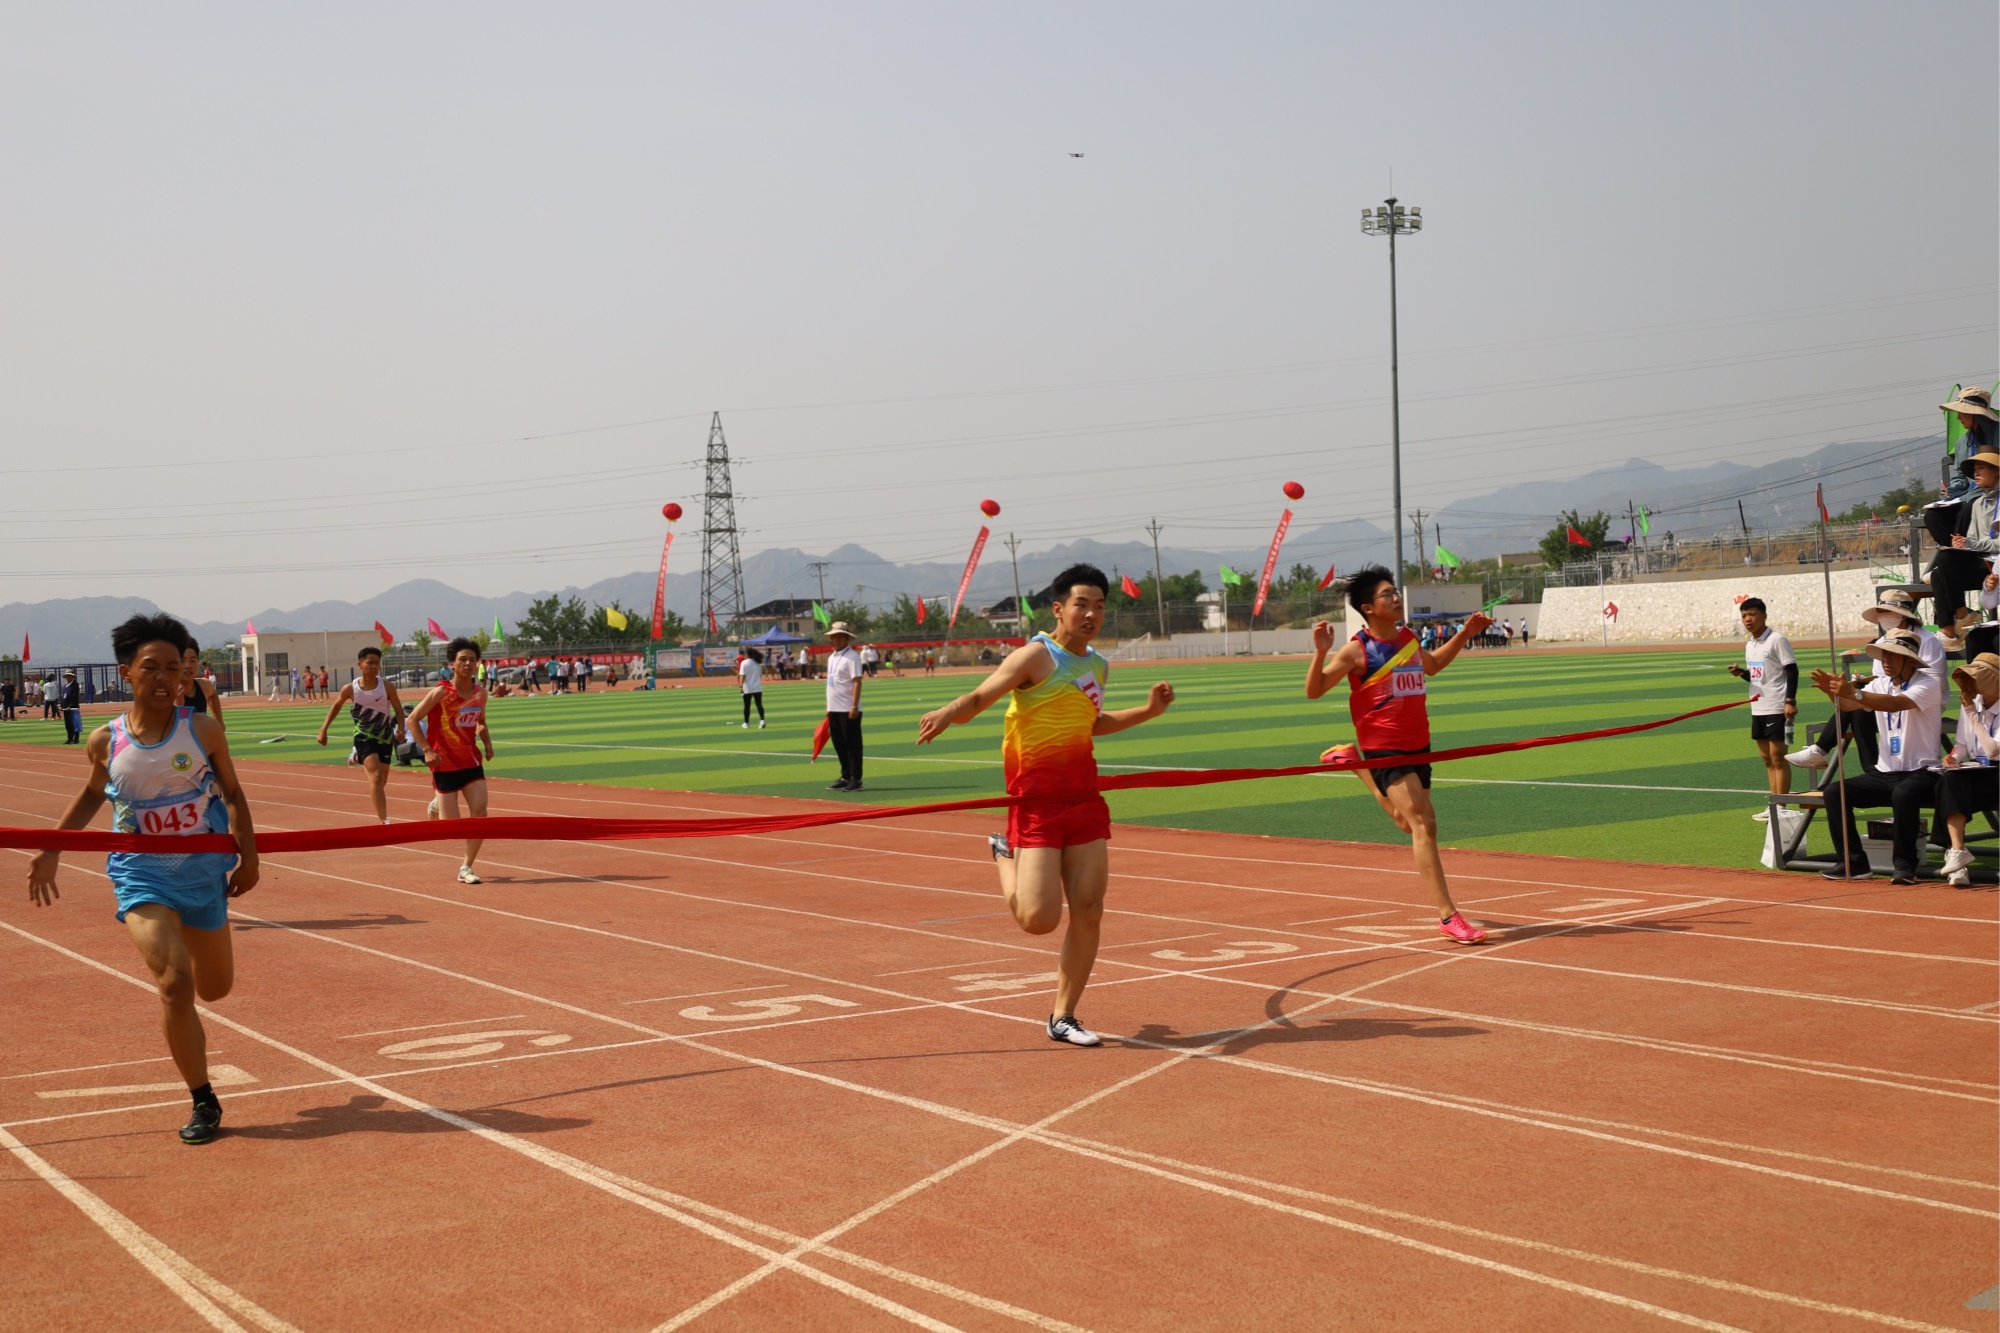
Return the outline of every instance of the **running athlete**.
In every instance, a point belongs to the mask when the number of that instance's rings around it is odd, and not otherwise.
[[[203,676],[198,643],[190,639],[190,644],[183,654],[183,681],[180,704],[197,714],[208,714],[220,725],[224,725],[219,692],[212,678]]]
[[[1317,700],[1344,676],[1351,686],[1349,705],[1358,744],[1336,746],[1321,757],[1329,760],[1347,752],[1370,758],[1423,754],[1432,748],[1426,701],[1426,678],[1445,669],[1472,638],[1485,632],[1494,623],[1485,614],[1473,613],[1453,637],[1434,652],[1421,647],[1415,634],[1401,623],[1403,605],[1392,575],[1382,566],[1368,566],[1351,577],[1348,590],[1349,604],[1365,618],[1366,626],[1329,658],[1338,633],[1328,621],[1313,627],[1314,656],[1306,678],[1305,697]],[[1418,872],[1440,913],[1440,933],[1464,945],[1485,942],[1487,934],[1463,918],[1450,897],[1437,844],[1437,820],[1429,795],[1432,777],[1430,764],[1408,764],[1356,771],[1397,827],[1410,834]]]
[[[348,707],[355,729],[348,764],[362,766],[370,782],[370,796],[377,818],[384,824],[390,823],[387,804],[386,786],[397,743],[403,735],[403,707],[394,686],[381,676],[382,650],[372,645],[362,648],[357,657],[355,678],[337,694],[316,737],[319,745],[327,745],[330,728],[344,705]]]
[[[1100,569],[1081,563],[1059,573],[1051,588],[1056,628],[1012,652],[978,688],[921,718],[917,744],[929,743],[953,724],[964,724],[1004,697],[1009,699],[1003,734],[1003,764],[1008,794],[1027,798],[1009,810],[1008,833],[989,837],[1004,898],[1021,928],[1034,935],[1051,933],[1061,921],[1065,899],[1071,914],[1061,950],[1055,1008],[1046,1025],[1051,1040],[1089,1047],[1101,1040],[1074,1016],[1097,954],[1108,875],[1109,809],[1098,790],[1092,738],[1121,732],[1163,714],[1174,700],[1173,686],[1157,682],[1142,706],[1113,711],[1102,708],[1109,664],[1089,646],[1103,624],[1109,582]]]
[[[162,1025],[170,1053],[193,1098],[193,1117],[178,1132],[185,1144],[206,1144],[218,1134],[223,1112],[208,1076],[204,1031],[195,1001],[217,1002],[231,992],[233,958],[226,899],[248,892],[260,879],[252,817],[218,722],[174,703],[184,681],[183,654],[194,641],[181,623],[164,614],[132,617],[113,630],[112,643],[121,678],[130,686],[132,702],[126,711],[92,733],[87,744],[91,773],[55,827],[66,830],[86,828],[108,797],[113,807],[113,828],[120,832],[170,836],[234,832],[238,853],[113,853],[106,866],[121,919],[154,978],[163,1006]],[[58,851],[45,850],[32,859],[27,877],[31,903],[51,906],[58,897]]]
[[[420,701],[406,721],[410,731],[422,738],[424,762],[431,768],[435,796],[427,811],[431,818],[457,819],[459,793],[464,793],[471,817],[484,818],[488,809],[488,795],[480,750],[488,761],[495,756],[485,716],[486,694],[474,677],[480,661],[480,647],[470,639],[461,637],[451,640],[446,650],[452,674]],[[468,839],[458,882],[474,886],[482,882],[473,867],[483,839]]]

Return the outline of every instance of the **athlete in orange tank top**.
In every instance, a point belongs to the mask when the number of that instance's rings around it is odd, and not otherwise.
[[[435,794],[427,810],[428,818],[459,818],[458,796],[464,795],[471,817],[484,818],[488,809],[488,794],[480,752],[491,761],[494,751],[485,715],[486,694],[476,681],[481,649],[471,639],[454,638],[446,649],[452,672],[451,677],[427,693],[408,718],[409,733],[423,737],[425,763],[430,767]],[[467,840],[465,858],[456,876],[461,884],[481,883],[473,867],[483,839]]]

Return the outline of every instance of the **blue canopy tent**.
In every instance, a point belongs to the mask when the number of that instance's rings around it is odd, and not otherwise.
[[[776,625],[762,634],[739,642],[745,646],[776,646],[806,644],[813,641],[809,638],[789,633]]]

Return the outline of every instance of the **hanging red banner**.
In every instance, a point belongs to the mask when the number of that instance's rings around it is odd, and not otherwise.
[[[979,530],[968,559],[955,597],[948,627],[954,627],[957,616],[990,534],[990,529],[983,525]]]
[[[665,617],[664,592],[664,585],[668,567],[668,560],[673,534],[670,529],[665,538],[659,570],[652,615],[651,636],[652,640],[660,640],[663,636],[663,625]]]
[[[1282,512],[1262,570],[1257,596],[1251,613],[1253,617],[1261,612],[1265,604],[1281,546],[1293,516],[1292,510],[1287,509]]]

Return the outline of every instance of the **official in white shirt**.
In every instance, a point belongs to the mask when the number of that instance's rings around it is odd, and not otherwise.
[[[860,699],[863,682],[861,656],[852,647],[853,634],[846,622],[834,622],[826,632],[834,650],[827,655],[825,666],[825,682],[829,731],[841,768],[841,777],[829,786],[829,790],[862,791],[863,750]]]
[[[1975,860],[1965,843],[1965,830],[1970,814],[2000,812],[2000,656],[1986,652],[1951,673],[1961,701],[1955,747],[1945,755],[1936,798],[1936,817],[1951,845],[1942,870],[1953,887],[1971,887],[1970,869]]]
[[[1947,693],[1946,651],[1936,634],[1923,627],[1914,596],[1899,587],[1882,592],[1879,604],[1861,611],[1862,619],[1874,625],[1879,635],[1900,628],[1914,633],[1919,639],[1921,654],[1920,671],[1935,681],[1941,699]],[[1875,768],[1879,738],[1873,713],[1859,713],[1842,722],[1865,770]],[[1790,764],[1810,768],[1826,768],[1836,745],[1834,725],[1830,718],[1810,745],[1785,757]],[[1872,675],[1879,679],[1885,672],[1879,659],[1873,665]]]
[[[1866,771],[1840,781],[1837,772],[1822,782],[1830,830],[1842,867],[1822,873],[1829,879],[1865,878],[1873,872],[1858,842],[1853,809],[1888,805],[1894,811],[1893,884],[1915,884],[1921,863],[1925,811],[1934,798],[1938,783],[1944,694],[1936,678],[1922,668],[1922,641],[1910,630],[1896,628],[1869,645],[1868,652],[1883,667],[1883,674],[1870,679],[1857,693],[1851,680],[1825,671],[1812,672],[1813,683],[1845,714],[1873,713],[1879,733],[1878,757]]]

